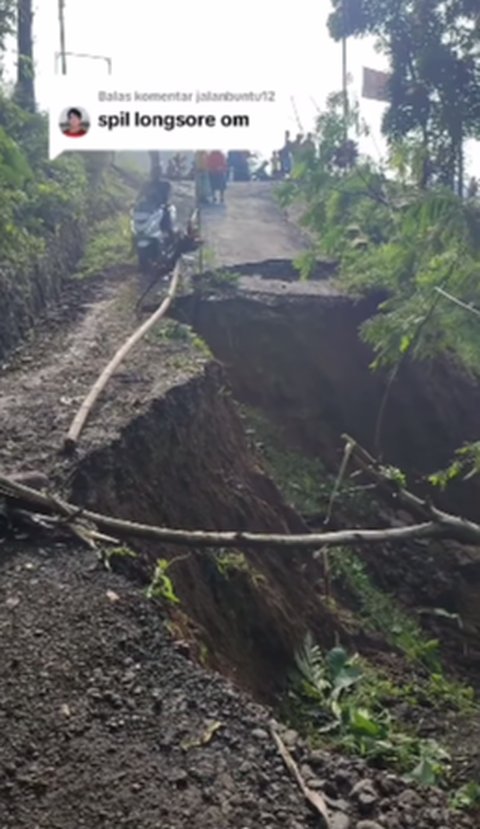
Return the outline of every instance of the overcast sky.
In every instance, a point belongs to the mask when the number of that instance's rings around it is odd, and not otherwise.
[[[228,77],[245,78],[246,86],[271,87],[272,76],[282,85],[303,92],[303,104],[298,97],[298,114],[305,132],[314,127],[315,109],[310,94],[321,108],[328,94],[341,88],[341,47],[329,38],[326,23],[330,8],[329,0],[296,0],[281,13],[279,4],[247,0],[234,5],[221,0],[162,0],[137,0],[131,2],[116,0],[66,0],[66,51],[104,55],[112,58],[113,72],[123,75],[130,71],[135,82],[143,75],[154,85],[174,87],[179,78],[190,78],[194,84],[200,71],[223,85]],[[55,54],[59,49],[58,0],[36,0],[34,22],[37,96],[41,107],[47,107],[49,79],[55,66]],[[351,93],[360,100],[362,115],[371,129],[371,138],[364,142],[363,149],[375,155],[384,154],[384,143],[379,133],[383,104],[360,99],[363,66],[379,69],[387,68],[382,56],[376,53],[370,40],[351,40],[348,46],[348,68],[352,78]],[[93,59],[68,58],[68,75],[107,78],[107,64]],[[285,127],[297,132],[297,122],[292,106],[285,114]]]

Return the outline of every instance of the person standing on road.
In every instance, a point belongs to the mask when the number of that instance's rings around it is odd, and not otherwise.
[[[304,139],[304,135],[299,133],[296,138],[292,145],[292,156],[294,166],[298,162],[301,156]]]
[[[302,155],[308,158],[315,157],[316,153],[316,148],[315,143],[313,139],[312,133],[308,133],[302,145],[301,149]]]
[[[290,174],[292,169],[292,142],[290,136],[290,132],[286,130],[285,135],[284,145],[279,152],[279,158],[282,176],[287,178]]]
[[[209,176],[213,202],[216,203],[216,194],[219,194],[220,203],[224,203],[224,196],[227,182],[228,164],[226,157],[221,151],[217,150],[209,153],[207,160],[207,168]]]
[[[281,176],[282,169],[281,168],[281,164],[278,151],[274,151],[272,155],[271,162],[270,161],[271,169],[271,174],[272,178],[277,179]]]

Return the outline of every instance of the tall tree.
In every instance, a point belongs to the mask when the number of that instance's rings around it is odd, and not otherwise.
[[[34,73],[33,46],[33,0],[18,0],[17,11],[17,49],[18,53],[17,78],[15,97],[19,104],[29,111],[34,112],[36,107],[35,102]]]
[[[330,32],[337,41],[343,36],[375,35],[380,47],[390,60],[392,75],[390,86],[390,106],[384,118],[383,131],[392,140],[417,136],[425,151],[424,185],[433,180],[463,191],[463,146],[466,138],[480,135],[480,36],[478,0],[332,0],[334,10],[329,19]]]
[[[3,52],[5,42],[5,38],[13,32],[15,23],[15,0],[0,0],[0,62],[1,60],[1,52]]]

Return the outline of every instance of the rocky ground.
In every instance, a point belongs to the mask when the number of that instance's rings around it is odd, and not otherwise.
[[[219,677],[206,672],[181,653],[181,646],[170,638],[160,606],[148,600],[120,576],[106,572],[92,553],[59,545],[44,547],[4,543],[0,549],[0,631],[2,670],[0,677],[0,829],[161,829],[261,829],[322,827],[321,819],[309,809],[299,789],[286,768],[270,734],[270,712],[250,702]],[[294,732],[282,730],[283,740],[296,759],[307,785],[326,796],[332,829],[475,829],[471,819],[450,813],[440,792],[420,792],[391,775],[366,769],[363,763],[318,751],[310,752]]]

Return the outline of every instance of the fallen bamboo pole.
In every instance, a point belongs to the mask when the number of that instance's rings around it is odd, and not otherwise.
[[[90,524],[102,532],[123,538],[136,537],[180,546],[236,548],[240,547],[261,548],[271,547],[286,548],[299,548],[315,550],[327,545],[332,546],[377,542],[394,542],[427,538],[454,538],[458,540],[480,542],[480,526],[445,513],[438,513],[443,517],[437,521],[424,522],[400,528],[374,529],[357,528],[316,534],[312,533],[302,534],[257,533],[238,531],[218,531],[187,530],[142,524],[103,515],[71,504],[58,497],[32,489],[0,475],[0,493],[41,510],[61,516],[62,527],[78,523],[80,527]]]
[[[71,453],[75,450],[79,437],[89,415],[96,401],[117,368],[131,350],[159,320],[163,317],[170,306],[178,287],[180,272],[180,265],[177,261],[167,294],[160,306],[134,333],[122,346],[116,353],[92,387],[79,409],[72,423],[64,444],[64,450]]]
[[[322,555],[323,547],[375,542],[395,542],[428,538],[440,538],[452,540],[465,544],[480,544],[480,525],[462,517],[447,513],[422,500],[386,475],[382,467],[352,438],[345,434],[345,439],[352,449],[352,455],[358,462],[361,468],[374,479],[377,485],[385,486],[390,496],[394,497],[416,519],[417,523],[398,528],[373,529],[353,528],[331,532],[298,534],[258,533],[239,531],[218,531],[188,530],[141,524],[100,514],[69,503],[48,491],[42,492],[21,482],[0,473],[0,494],[40,512],[57,517],[62,526],[71,526],[73,534],[77,530],[83,532],[91,525],[102,532],[125,538],[137,537],[183,546],[206,547],[271,547],[312,549],[316,558]],[[41,475],[43,485],[46,479]]]

